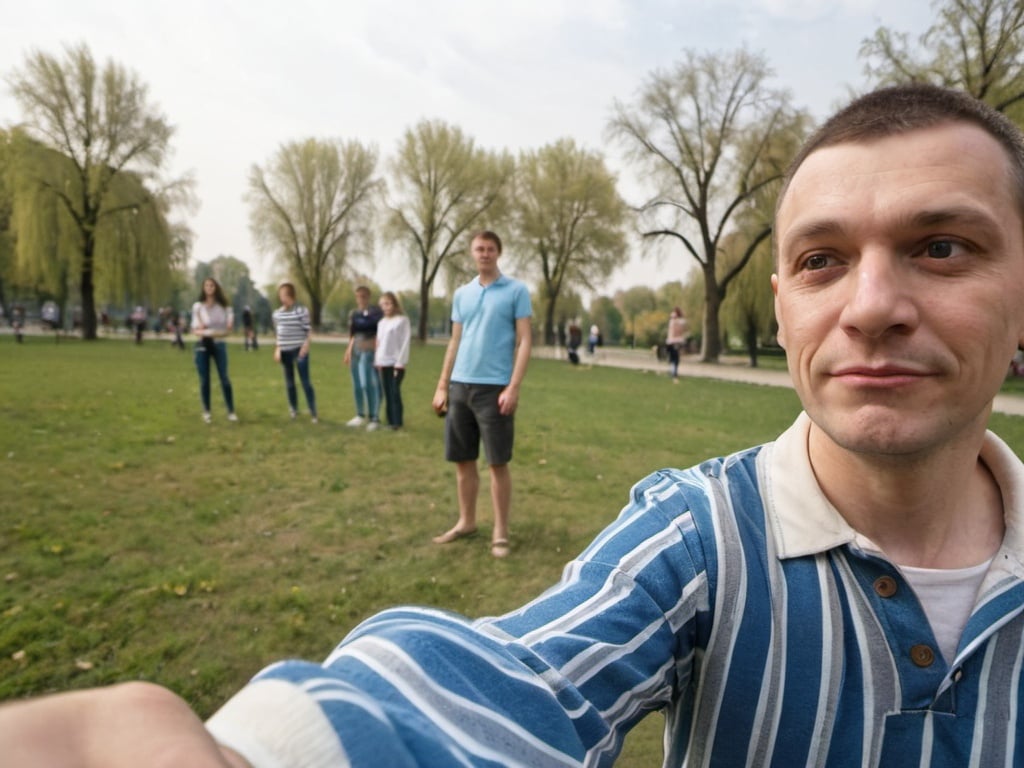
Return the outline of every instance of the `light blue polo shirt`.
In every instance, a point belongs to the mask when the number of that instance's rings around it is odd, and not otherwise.
[[[480,284],[479,277],[456,290],[453,300],[451,321],[462,324],[462,335],[450,379],[463,383],[507,385],[510,381],[514,365],[516,320],[532,316],[529,292],[525,284],[500,274],[496,281],[486,286]]]

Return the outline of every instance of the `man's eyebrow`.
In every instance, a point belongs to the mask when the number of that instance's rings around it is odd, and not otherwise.
[[[823,218],[805,222],[786,231],[780,245],[784,246],[787,250],[805,240],[813,240],[823,237],[833,237],[842,235],[846,228],[840,220],[832,218]]]
[[[998,222],[992,215],[976,207],[968,205],[954,205],[938,208],[921,210],[903,218],[898,222],[899,226],[915,229],[924,229],[953,224],[990,229],[999,227]],[[842,220],[835,218],[824,218],[811,220],[797,225],[785,233],[785,245],[789,246],[804,240],[840,236],[846,232],[847,226]]]
[[[969,206],[953,206],[920,211],[907,218],[906,223],[912,226],[924,228],[954,223],[971,226],[990,227],[998,227],[998,222],[991,215],[975,207]]]

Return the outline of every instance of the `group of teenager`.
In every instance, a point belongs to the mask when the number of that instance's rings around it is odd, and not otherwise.
[[[437,544],[449,544],[477,533],[476,502],[480,484],[477,462],[482,444],[489,471],[494,522],[490,547],[492,556],[502,559],[510,554],[509,523],[512,489],[509,467],[514,443],[514,416],[532,349],[531,319],[532,309],[527,285],[500,272],[501,239],[494,231],[485,230],[472,234],[469,248],[478,276],[455,291],[452,304],[452,331],[431,405],[445,420],[445,458],[455,464],[458,513],[455,525],[432,540]],[[381,428],[379,413],[382,394],[389,428],[400,429],[403,425],[402,383],[409,358],[411,329],[397,297],[390,291],[382,293],[377,307],[371,303],[369,287],[359,286],[355,289],[356,307],[349,316],[349,339],[343,359],[351,372],[356,413],[345,426],[375,431]],[[201,297],[192,308],[192,331],[198,338],[195,351],[204,421],[210,422],[210,367],[216,366],[230,420],[236,421],[224,339],[232,329],[232,311],[220,285],[212,276],[203,281]],[[294,285],[285,282],[278,289],[279,308],[272,314],[276,339],[274,359],[282,365],[291,418],[297,417],[298,398],[294,375],[297,370],[313,422],[317,421],[316,399],[309,372],[311,325],[308,311],[297,302]]]
[[[390,291],[383,293],[378,306],[370,306],[370,289],[361,285],[355,291],[357,307],[350,315],[349,340],[344,359],[351,371],[357,415],[346,424],[351,427],[365,425],[370,432],[380,428],[379,410],[382,390],[388,427],[399,430],[403,425],[403,409],[400,389],[409,356],[411,333],[410,325],[395,294]],[[222,288],[216,279],[209,277],[203,281],[200,297],[193,305],[191,331],[197,338],[194,356],[199,379],[203,420],[211,423],[211,367],[217,371],[229,421],[236,421],[233,390],[228,371],[226,339],[233,329],[233,311]],[[278,287],[279,308],[272,313],[275,336],[274,360],[282,366],[290,418],[297,418],[299,408],[296,373],[304,393],[312,422],[318,423],[316,396],[310,374],[310,346],[312,329],[309,311],[297,301],[295,285],[287,281]],[[250,344],[247,327],[246,348]]]
[[[321,663],[282,661],[258,674],[204,725],[175,694],[157,686],[132,685],[63,694],[0,707],[0,739],[6,764],[20,768],[152,765],[331,768],[337,766],[611,766],[631,728],[652,711],[664,713],[664,766],[1024,766],[1024,463],[987,425],[1009,361],[1024,337],[1024,135],[1005,116],[962,92],[913,83],[862,95],[823,124],[801,148],[783,178],[773,222],[775,273],[771,279],[779,336],[803,411],[778,439],[684,469],[658,470],[634,486],[618,518],[567,566],[559,584],[504,616],[470,620],[436,609],[405,607],[379,613],[355,628]],[[462,349],[480,312],[506,312],[490,301],[511,287],[485,272],[456,301],[456,330],[434,398],[435,410],[447,409],[452,456],[469,459],[453,432],[452,413],[490,391],[460,380]],[[514,411],[523,371],[516,346],[511,378],[478,413]],[[456,538],[475,529],[470,510],[444,538]],[[503,315],[518,329],[515,309]],[[485,247],[479,264],[495,261]]]

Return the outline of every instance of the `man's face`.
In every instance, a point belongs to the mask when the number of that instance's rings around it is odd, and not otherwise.
[[[799,397],[812,420],[837,446],[860,454],[916,456],[952,444],[959,438],[979,438],[1014,351],[1024,339],[1024,239],[1021,215],[1010,184],[1009,159],[1000,145],[980,128],[965,123],[951,123],[869,142],[842,144],[812,152],[794,176],[777,213],[778,273],[772,280],[780,338]]]
[[[484,274],[491,274],[497,270],[497,261],[500,256],[500,252],[496,243],[492,240],[482,237],[477,237],[472,240],[471,247],[471,253],[479,273]]]

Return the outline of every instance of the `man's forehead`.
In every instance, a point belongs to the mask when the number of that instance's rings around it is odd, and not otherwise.
[[[786,216],[793,215],[793,197],[799,197],[809,179],[813,179],[819,188],[822,177],[831,179],[837,191],[847,190],[861,170],[888,171],[923,169],[938,163],[961,165],[965,175],[978,170],[993,181],[1002,176],[1005,181],[1007,194],[1016,202],[1021,198],[1012,171],[1012,159],[1003,145],[982,127],[967,121],[951,121],[919,128],[884,135],[832,143],[819,147],[808,153],[781,191],[776,210],[776,228]],[[954,177],[950,179],[950,188],[956,187],[960,180]],[[800,200],[801,208],[818,201]]]

